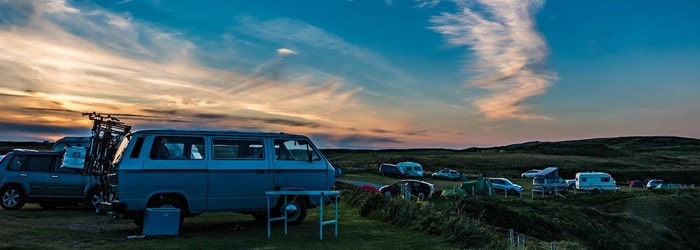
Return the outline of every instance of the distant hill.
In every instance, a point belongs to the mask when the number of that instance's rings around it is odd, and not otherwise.
[[[499,150],[504,150],[510,152],[533,153],[556,155],[568,155],[598,157],[623,157],[641,153],[662,152],[677,152],[681,153],[688,152],[700,152],[700,140],[691,138],[675,137],[619,137],[615,138],[602,138],[579,140],[552,142],[541,142],[537,141],[492,148]]]
[[[49,142],[27,142],[5,141],[0,141],[0,154],[5,154],[8,152],[12,151],[14,149],[24,149],[45,150],[51,150],[53,145],[53,143]]]
[[[480,173],[505,177],[517,177],[520,173],[529,169],[542,169],[548,167],[559,167],[561,176],[572,178],[576,172],[587,171],[603,171],[611,173],[619,180],[660,178],[682,183],[700,183],[700,139],[664,136],[600,138],[553,142],[544,142],[536,141],[497,147],[471,148],[459,150],[445,149],[401,149],[367,150],[329,149],[322,151],[334,165],[352,169],[376,171],[377,164],[382,162],[395,163],[401,161],[414,161],[422,164],[427,171],[447,167],[470,173]]]

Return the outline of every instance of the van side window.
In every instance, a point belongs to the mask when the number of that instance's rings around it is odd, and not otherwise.
[[[138,137],[135,144],[130,156],[130,158],[138,158],[139,155],[141,151],[144,141],[144,137]]]
[[[581,177],[581,182],[587,182],[587,177]]]
[[[610,178],[608,177],[601,177],[601,182],[610,182]]]
[[[305,140],[299,140],[289,139],[285,140],[281,139],[277,139],[275,142],[275,152],[277,160],[288,160],[307,161],[311,160],[315,161],[320,160],[320,156],[318,154],[312,146],[309,141]]]
[[[52,166],[52,158],[48,156],[34,156],[29,158],[27,166],[27,171],[36,172],[49,172]]]
[[[201,137],[182,137],[158,136],[154,138],[154,142],[150,151],[150,158],[153,159],[182,160],[199,160],[203,159],[205,151],[204,150],[204,139]]]
[[[256,139],[213,139],[213,159],[264,159],[264,149],[262,140]]]

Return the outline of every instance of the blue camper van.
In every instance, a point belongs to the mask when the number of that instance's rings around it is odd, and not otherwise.
[[[126,135],[118,148],[108,176],[111,185],[106,202],[102,202],[101,208],[110,212],[113,218],[120,216],[130,217],[138,226],[143,226],[146,208],[179,208],[182,212],[180,218],[189,217],[208,212],[229,211],[251,214],[257,219],[266,218],[267,204],[266,191],[285,190],[331,190],[335,181],[335,170],[307,136],[282,133],[188,130],[139,130]],[[286,212],[290,224],[299,224],[305,219],[307,209],[320,205],[317,198],[304,196],[288,197],[286,205],[284,199],[272,198],[277,201],[272,214]]]

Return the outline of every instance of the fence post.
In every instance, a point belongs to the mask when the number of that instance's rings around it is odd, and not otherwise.
[[[509,230],[510,245],[511,249],[514,248],[515,244],[514,234],[514,230],[512,229]]]
[[[517,245],[519,245],[521,249],[525,249],[525,235],[521,234],[518,235],[519,240],[519,244]]]
[[[472,196],[475,196],[475,188],[476,187],[472,186]]]
[[[550,242],[550,248],[551,250],[555,250],[556,248],[555,247],[555,243],[554,242]]]

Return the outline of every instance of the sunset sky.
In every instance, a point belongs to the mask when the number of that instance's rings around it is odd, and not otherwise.
[[[0,0],[0,141],[32,141],[55,140],[64,136],[89,135],[91,123],[81,112],[113,113],[135,129],[162,128],[217,129],[298,133],[311,137],[320,148],[411,148],[422,147],[461,148],[504,145],[536,140],[549,141],[640,135],[700,137],[700,0],[581,1],[575,0],[541,1],[511,0],[477,1],[401,0],[195,1],[128,0],[120,1]]]

